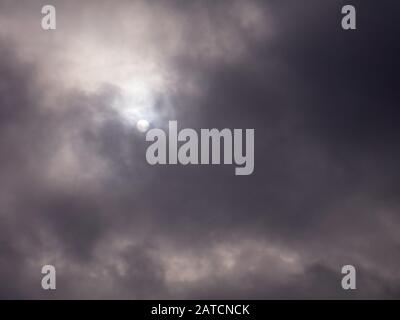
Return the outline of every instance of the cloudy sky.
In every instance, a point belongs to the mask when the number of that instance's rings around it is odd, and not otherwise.
[[[400,156],[399,65],[400,3],[387,0],[350,0],[357,10],[357,31],[344,31],[341,27],[341,7],[349,3],[340,0],[200,1],[84,0],[56,1],[0,0],[0,298],[159,299],[400,298]],[[169,120],[177,120],[179,128],[255,128],[255,172],[248,176],[235,176],[233,166],[149,166],[144,155],[149,144],[135,125],[139,119],[146,119],[153,128],[166,128]],[[49,292],[41,289],[41,267],[47,263],[57,267],[57,290]],[[57,30],[45,31],[41,29],[41,7],[47,3],[57,7]],[[351,264],[357,268],[357,291],[341,290],[341,266]]]

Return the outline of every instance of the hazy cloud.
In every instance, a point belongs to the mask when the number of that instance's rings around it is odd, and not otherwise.
[[[398,298],[400,281],[399,193],[397,165],[400,159],[397,143],[400,134],[398,103],[399,51],[396,46],[400,6],[390,1],[352,1],[358,9],[358,30],[345,33],[340,27],[342,1],[219,1],[50,1],[57,7],[57,31],[43,31],[40,27],[42,1],[0,1],[0,298]],[[255,128],[255,171],[252,176],[236,177],[229,166],[149,166],[145,160],[146,140],[134,125],[141,118],[148,119],[152,126],[165,128],[170,120],[177,120],[181,128]],[[352,263],[358,270],[357,291],[349,293],[340,289],[341,266]],[[41,266],[52,263],[57,269],[57,291],[49,293],[40,289]]]

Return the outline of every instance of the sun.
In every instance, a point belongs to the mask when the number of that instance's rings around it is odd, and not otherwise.
[[[143,119],[139,120],[136,124],[136,128],[141,132],[146,132],[148,129],[150,125],[150,124],[147,120]]]

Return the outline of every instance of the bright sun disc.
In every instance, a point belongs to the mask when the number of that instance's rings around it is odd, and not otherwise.
[[[141,119],[143,120],[139,120],[136,125],[137,129],[141,132],[146,132],[148,129],[150,124],[149,123],[147,120]]]

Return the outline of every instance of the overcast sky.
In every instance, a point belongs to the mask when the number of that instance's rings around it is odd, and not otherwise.
[[[95,0],[75,1],[0,0],[0,298],[222,299],[335,298],[400,298],[400,154],[399,65],[400,5],[397,1],[376,0],[188,1],[127,1]],[[146,119],[153,128],[166,128],[169,120],[177,120],[179,128],[255,128],[255,172],[248,176],[235,176],[232,165],[186,166],[179,165],[151,166],[147,163],[145,134],[136,129],[136,121]],[[341,30],[341,7],[349,2],[357,8],[357,31]],[[41,289],[41,267],[47,263],[57,267],[57,290],[49,292]],[[357,268],[357,290],[349,292],[341,289],[341,267],[350,263]],[[52,3],[57,9],[57,30],[45,31],[41,28],[41,7]]]

